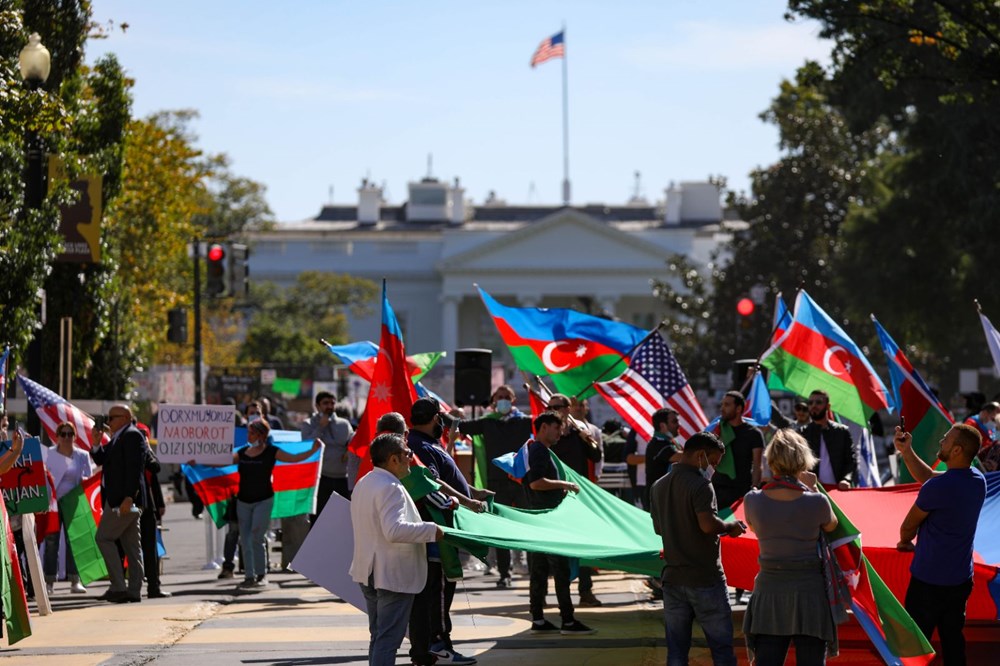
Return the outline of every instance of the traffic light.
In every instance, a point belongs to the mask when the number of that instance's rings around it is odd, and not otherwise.
[[[248,246],[241,244],[234,243],[230,245],[230,268],[229,272],[230,280],[229,290],[230,294],[238,300],[244,300],[248,296],[249,286],[249,268],[248,264],[249,254]]]
[[[206,295],[210,298],[221,298],[229,295],[229,262],[227,248],[224,244],[212,243],[207,248]]]
[[[169,342],[183,344],[187,342],[188,333],[187,330],[187,308],[179,307],[168,310],[168,327],[167,338]]]
[[[738,301],[736,306],[737,312],[740,316],[740,326],[745,329],[751,328],[752,324],[752,320],[756,307],[754,301],[747,297],[743,297]]]

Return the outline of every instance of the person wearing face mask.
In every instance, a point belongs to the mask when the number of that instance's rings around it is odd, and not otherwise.
[[[532,437],[531,418],[517,409],[515,392],[511,386],[505,384],[497,388],[491,396],[492,412],[480,418],[458,422],[454,431],[477,438],[481,438],[484,455],[481,462],[487,468],[478,470],[486,480],[486,487],[495,493],[495,501],[507,506],[524,507],[525,497],[523,488],[495,465],[489,464],[490,460],[508,453],[515,452]],[[511,554],[509,550],[497,549],[496,556],[499,578],[497,588],[508,588],[512,586],[511,567]]]
[[[476,660],[456,652],[450,637],[451,624],[450,611],[457,583],[445,576],[437,543],[430,543],[427,554],[427,577],[424,589],[415,597],[410,623],[411,657],[415,663],[431,664],[440,659],[453,664],[475,664]],[[442,411],[440,404],[435,398],[425,397],[417,400],[411,407],[411,428],[407,437],[407,445],[414,455],[426,468],[440,485],[443,493],[457,499],[460,505],[478,513],[486,511],[485,500],[491,492],[470,487],[453,459],[440,445],[445,425],[452,426],[451,418]]]
[[[746,531],[740,521],[724,521],[719,518],[715,491],[708,477],[714,467],[718,466],[726,448],[719,438],[709,432],[700,432],[687,439],[680,460],[673,465],[668,473],[653,485],[650,494],[654,530],[662,538],[664,565],[662,579],[668,664],[685,664],[691,644],[692,619],[697,619],[702,628],[715,665],[736,666],[736,659],[733,647],[733,626],[725,575],[721,564],[720,535],[738,537]]]

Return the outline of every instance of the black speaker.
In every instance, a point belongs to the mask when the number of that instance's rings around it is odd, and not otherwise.
[[[745,398],[750,389],[749,385],[746,389],[743,388],[747,380],[757,363],[757,359],[740,359],[733,362],[732,377],[732,382],[733,390],[743,391]],[[767,373],[766,369],[762,367],[760,371],[766,381]]]
[[[488,349],[460,349],[455,351],[455,371],[454,400],[457,406],[476,405],[488,405],[490,401],[491,389],[491,375],[492,351]]]

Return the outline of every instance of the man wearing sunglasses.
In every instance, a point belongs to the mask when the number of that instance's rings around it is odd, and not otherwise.
[[[821,390],[814,390],[809,397],[808,405],[811,422],[800,430],[819,462],[817,468],[811,471],[816,473],[820,482],[829,485],[835,484],[841,490],[849,489],[857,477],[858,457],[850,430],[846,426],[829,420],[830,406],[828,393]]]
[[[409,474],[412,453],[401,434],[384,433],[375,437],[369,448],[374,468],[358,482],[352,494],[351,513],[354,538],[354,549],[349,574],[361,586],[366,602],[370,633],[369,662],[370,666],[389,666],[396,663],[395,656],[406,630],[415,595],[423,590],[427,577],[426,543],[442,540],[443,532],[435,523],[422,521],[415,504],[400,481]]]
[[[139,518],[144,505],[143,479],[146,445],[144,435],[134,426],[131,409],[125,404],[116,404],[109,409],[104,430],[111,434],[107,444],[100,444],[103,432],[101,428],[95,425],[91,441],[97,443],[89,453],[95,463],[102,466],[101,490],[103,509],[101,520],[97,530],[96,541],[107,567],[111,584],[102,599],[113,603],[140,602],[144,575]],[[128,561],[128,590],[126,588],[123,564],[115,541],[120,542]]]

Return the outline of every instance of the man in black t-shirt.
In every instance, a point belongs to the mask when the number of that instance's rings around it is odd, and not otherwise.
[[[646,476],[647,490],[651,488],[656,481],[667,474],[672,464],[681,458],[682,449],[677,443],[676,439],[679,434],[679,413],[671,408],[663,408],[655,411],[651,419],[654,432],[653,439],[648,443],[645,454]]]
[[[533,633],[560,633],[566,635],[583,635],[596,632],[575,619],[570,590],[569,560],[565,557],[540,553],[529,553],[530,585],[529,598]],[[549,450],[559,439],[563,429],[563,418],[553,411],[546,411],[534,419],[535,437],[528,446],[529,462],[528,471],[522,480],[526,490],[529,507],[533,509],[553,509],[561,503],[567,492],[579,492],[578,484],[561,480]],[[545,619],[543,611],[549,575],[555,577],[555,587],[562,623],[560,628]]]
[[[745,399],[740,391],[730,391],[725,394],[719,408],[721,420],[731,428],[734,436],[731,441],[726,442],[727,454],[733,457],[735,478],[717,470],[712,477],[712,481],[720,510],[729,507],[753,488],[760,484],[762,468],[761,463],[764,445],[763,436],[757,428],[743,421]]]

